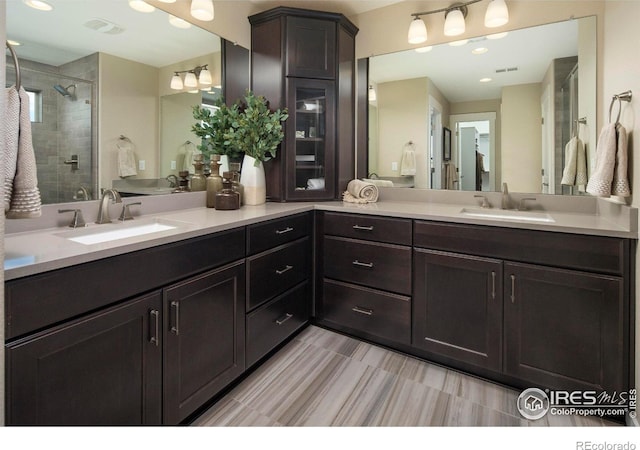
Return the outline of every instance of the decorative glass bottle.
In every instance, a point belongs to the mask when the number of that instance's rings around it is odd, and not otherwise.
[[[210,169],[210,174],[206,181],[207,198],[206,203],[207,208],[215,208],[216,194],[223,189],[223,179],[220,175],[219,171],[220,165],[220,155],[214,154],[211,156]]]
[[[225,172],[224,177],[223,184],[224,188],[216,194],[215,199],[215,208],[218,210],[237,210],[240,206],[240,202],[239,193],[232,189],[232,182],[231,184],[232,172]]]
[[[204,170],[203,155],[199,154],[194,156],[194,164],[195,172],[191,179],[191,191],[206,191],[206,178],[204,174]]]
[[[232,185],[232,189],[239,193],[240,200],[240,205],[244,205],[244,186],[240,182],[241,173],[240,175],[241,163],[229,163],[230,171],[232,176],[231,181]]]

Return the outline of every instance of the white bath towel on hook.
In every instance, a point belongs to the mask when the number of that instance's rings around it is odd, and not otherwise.
[[[411,140],[403,147],[403,153],[401,163],[400,171],[400,175],[405,176],[412,176],[416,174],[416,167],[415,146]]]

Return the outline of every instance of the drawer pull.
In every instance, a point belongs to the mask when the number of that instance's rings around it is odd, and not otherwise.
[[[282,325],[293,317],[293,314],[291,314],[287,313],[283,318],[279,319],[278,318],[275,322],[278,326]]]
[[[511,275],[511,300],[512,304],[515,304],[515,283],[516,279],[515,275]]]
[[[179,335],[179,302],[177,301],[172,301],[171,303],[171,307],[174,312],[175,310],[174,320],[174,324],[171,328],[171,333],[172,331],[175,335]]]
[[[276,230],[275,234],[280,235],[286,234],[290,232],[294,231],[294,228],[290,227],[288,227],[282,230]]]
[[[354,225],[353,228],[354,230],[363,231],[373,231],[375,227],[371,226],[364,226]]]
[[[354,266],[366,268],[373,268],[375,264],[371,263],[364,263],[357,260],[356,260],[351,263],[354,265]]]
[[[356,306],[352,308],[352,311],[357,313],[369,316],[372,316],[373,314],[373,310],[369,309],[364,309],[357,306]]]
[[[492,292],[491,294],[493,299],[495,300],[496,296],[496,272],[494,271],[493,270],[491,274],[492,276]]]
[[[293,269],[293,266],[287,265],[286,265],[284,269],[278,270],[275,271],[277,275],[282,275],[289,271]]]
[[[159,346],[159,312],[156,310],[151,310],[150,313],[151,320],[154,322],[154,326],[152,330],[152,334],[149,341],[157,347]]]

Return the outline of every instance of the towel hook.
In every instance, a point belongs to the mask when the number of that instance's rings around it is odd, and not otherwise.
[[[611,102],[609,110],[609,123],[611,123],[611,116],[614,105],[617,99],[619,108],[615,124],[618,125],[621,114],[622,106],[622,101],[630,102],[632,98],[632,91],[628,90],[620,94],[614,95]]]
[[[21,83],[21,76],[20,67],[17,55],[11,44],[7,41],[6,42],[6,47],[10,52],[13,60],[16,76],[16,90],[20,91]]]

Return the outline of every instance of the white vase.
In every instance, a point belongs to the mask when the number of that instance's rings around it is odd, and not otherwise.
[[[240,182],[244,188],[244,205],[260,205],[266,203],[266,183],[264,167],[262,161],[256,166],[256,160],[252,157],[245,155],[243,161]]]
[[[221,176],[225,173],[223,172],[228,172],[230,171],[229,166],[229,160],[227,155],[221,155],[219,172]]]

